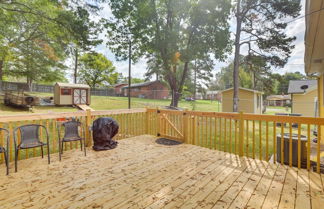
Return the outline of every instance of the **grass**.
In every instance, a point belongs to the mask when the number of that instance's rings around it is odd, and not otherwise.
[[[103,110],[124,109],[128,108],[128,97],[95,96],[91,96],[91,107],[96,110]],[[29,113],[41,113],[64,112],[70,112],[77,111],[77,109],[72,107],[40,106],[35,106],[31,112],[27,109],[22,109],[10,107],[0,104],[0,115],[28,114]],[[192,102],[181,100],[179,103],[179,107],[184,108],[190,110],[202,111],[206,111],[221,112],[221,103],[217,101],[203,100],[199,100]],[[157,107],[168,106],[171,102],[169,99],[163,100],[148,99],[138,98],[131,98],[131,108]],[[264,114],[274,114],[278,112],[285,113],[290,113],[290,108],[288,109],[281,107],[267,107],[267,112]],[[44,93],[32,92],[28,94],[43,97],[47,97],[54,95],[51,93]]]
[[[128,108],[128,97],[92,96],[91,99],[91,107],[96,110],[103,110],[124,109]],[[23,109],[5,106],[4,104],[0,104],[0,115],[28,114],[29,113],[41,113],[64,112],[68,112],[77,111],[77,109],[72,107],[40,106],[35,106],[31,112],[27,109]],[[189,110],[206,111],[221,111],[221,103],[216,101],[202,100],[198,100],[194,102],[190,102],[182,100],[179,103],[179,107],[184,108]],[[137,98],[131,98],[131,108],[158,107],[166,106],[170,105],[171,100],[160,100]],[[44,97],[53,96],[53,94],[47,93],[40,93],[32,92],[31,95],[39,96]]]

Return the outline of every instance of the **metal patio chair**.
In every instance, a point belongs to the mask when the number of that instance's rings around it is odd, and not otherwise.
[[[71,121],[64,122],[59,125],[58,126],[57,131],[58,129],[59,143],[59,159],[61,162],[61,156],[63,153],[63,146],[64,142],[80,141],[81,149],[81,151],[84,151],[84,155],[86,156],[85,139],[85,138],[80,136],[79,131],[79,127],[82,132],[84,137],[85,130],[84,132],[84,127],[83,127],[81,122],[73,120]],[[61,137],[61,130],[62,126],[64,129],[64,135],[62,139]]]
[[[4,155],[5,162],[6,166],[6,175],[10,174],[9,173],[9,152],[8,154],[9,146],[9,131],[7,129],[1,128],[0,129],[0,137],[1,135],[4,139],[5,144],[1,144],[0,147],[0,153],[3,153]]]
[[[47,146],[48,164],[50,164],[50,154],[49,141],[49,137],[47,129],[45,126],[36,124],[27,124],[29,125],[24,125],[16,128],[14,131],[14,136],[15,156],[15,172],[17,172],[17,168],[18,154],[19,150],[32,148],[41,147],[41,150],[42,158],[44,157],[43,146]],[[46,143],[41,141],[39,134],[42,128],[45,130],[46,136]],[[21,142],[17,145],[17,132],[20,131],[21,138]]]

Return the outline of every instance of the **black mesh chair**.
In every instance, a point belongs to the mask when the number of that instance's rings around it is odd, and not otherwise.
[[[41,147],[41,150],[42,158],[44,157],[43,148],[43,146],[47,146],[48,164],[50,164],[50,154],[49,141],[49,137],[48,132],[45,126],[40,125],[36,124],[28,124],[30,125],[25,125],[18,127],[14,130],[14,136],[15,156],[15,172],[17,172],[17,168],[18,154],[19,150],[32,148]],[[45,130],[46,136],[46,143],[41,141],[39,134],[42,128]],[[20,131],[21,137],[21,141],[18,145],[17,143],[17,132]]]
[[[84,151],[84,155],[86,156],[85,139],[85,138],[80,136],[79,131],[79,130],[82,131],[84,137],[84,129],[81,122],[73,120],[74,121],[69,121],[61,123],[62,124],[58,126],[57,131],[58,129],[59,143],[59,160],[61,160],[61,156],[63,153],[63,146],[64,142],[80,141],[81,151],[83,150]],[[64,129],[64,135],[62,139],[61,137],[61,127],[65,128]]]
[[[9,157],[8,153],[9,147],[9,131],[6,129],[0,128],[0,137],[1,135],[4,139],[5,144],[1,145],[0,146],[0,153],[3,153],[4,155],[4,157],[6,165],[6,173],[8,176],[9,172]]]

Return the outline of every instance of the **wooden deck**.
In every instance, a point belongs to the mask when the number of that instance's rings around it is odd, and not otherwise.
[[[11,164],[11,175],[5,176],[3,164],[0,170],[0,208],[140,208],[295,208],[321,208],[324,204],[324,192],[323,188],[324,176],[319,174],[268,163],[262,161],[242,158],[226,153],[186,144],[168,146],[155,143],[156,138],[149,136],[142,136],[119,141],[118,149],[102,152],[88,151],[88,156],[84,157],[82,152],[78,150],[64,152],[62,162],[59,162],[56,154],[52,154],[52,164],[48,165],[45,159],[37,158],[19,161],[19,173],[13,173],[13,164]]]

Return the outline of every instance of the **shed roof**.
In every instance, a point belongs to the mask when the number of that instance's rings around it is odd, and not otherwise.
[[[141,87],[150,85],[157,82],[160,83],[162,83],[158,80],[154,80],[156,81],[150,81],[141,83],[131,84],[131,87],[129,88]],[[127,86],[121,87],[124,88],[128,88],[128,84]]]
[[[312,89],[317,88],[317,80],[290,80],[289,83],[288,94],[301,94],[306,92],[302,89],[300,88],[305,85],[306,85],[309,87],[305,90],[307,91],[314,90]]]
[[[77,84],[63,83],[58,82],[55,84],[61,87],[65,87],[76,88],[85,88],[90,89],[90,86],[86,84]]]
[[[263,94],[263,92],[256,90],[245,88],[240,87],[239,90],[243,90],[255,93]],[[232,88],[229,88],[222,91],[221,93],[228,91],[233,90],[233,86]]]

